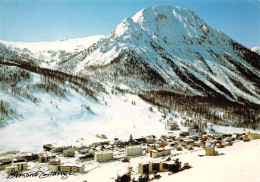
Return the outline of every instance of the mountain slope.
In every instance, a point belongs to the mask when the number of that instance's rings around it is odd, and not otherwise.
[[[51,143],[58,145],[78,145],[82,142],[90,144],[91,142],[102,141],[95,135],[101,133],[112,139],[116,137],[127,140],[131,132],[135,136],[147,135],[151,133],[159,133],[164,131],[164,125],[158,121],[162,114],[158,111],[151,112],[149,108],[153,106],[134,95],[122,93],[108,85],[103,89],[94,84],[86,80],[82,81],[75,78],[61,76],[61,73],[54,74],[53,72],[45,74],[30,72],[24,69],[14,66],[0,64],[0,153],[11,151],[21,151],[42,152],[42,144]],[[151,124],[155,127],[146,128],[147,124]],[[82,138],[88,139],[83,142]],[[82,82],[82,87],[78,84]]]
[[[84,47],[79,47],[77,42],[70,48],[70,41],[65,41],[53,43],[55,46],[41,49],[39,54],[45,54],[42,59],[27,46],[27,50],[15,43],[9,44],[0,40],[0,94],[1,98],[0,127],[0,138],[6,138],[0,142],[0,152],[17,149],[27,151],[30,147],[39,149],[45,143],[52,143],[56,140],[60,145],[65,141],[73,143],[80,137],[85,137],[91,142],[96,140],[95,135],[99,132],[106,134],[110,139],[115,137],[128,138],[130,133],[137,137],[156,133],[161,135],[164,131],[164,121],[167,114],[177,116],[179,122],[183,121],[192,120],[239,127],[251,127],[255,129],[259,126],[260,80],[259,62],[260,56],[233,40],[223,33],[210,27],[197,17],[193,11],[169,6],[159,6],[151,8],[145,8],[131,18],[127,18],[121,23],[107,36],[98,38]],[[62,47],[57,49],[56,45]],[[42,43],[38,45],[46,45]]]
[[[0,50],[3,57],[8,59],[18,57],[27,58],[34,60],[39,66],[46,67],[54,67],[56,63],[62,60],[67,59],[73,55],[91,46],[91,45],[104,37],[103,35],[98,35],[96,36],[92,36],[84,38],[71,39],[67,40],[61,40],[53,42],[29,42],[31,43],[23,42],[12,42],[0,40]]]
[[[127,18],[114,29],[110,34],[93,45],[84,51],[57,65],[54,69],[60,69],[71,73],[91,76],[93,78],[99,77],[98,80],[118,80],[118,82],[123,82],[127,80],[126,84],[143,89],[158,88],[158,87],[170,90],[176,89],[185,90],[193,94],[206,95],[221,95],[231,100],[237,101],[242,100],[255,103],[260,103],[259,82],[260,84],[260,56],[241,45],[223,33],[210,27],[201,20],[193,11],[165,5],[151,8],[146,8],[140,11],[131,18]]]

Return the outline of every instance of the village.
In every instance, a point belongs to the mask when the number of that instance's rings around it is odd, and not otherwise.
[[[90,172],[96,168],[102,168],[102,164],[112,163],[116,161],[127,164],[123,171],[133,177],[139,178],[153,173],[153,180],[161,176],[156,173],[167,172],[172,175],[176,170],[176,162],[179,162],[177,157],[184,152],[203,151],[203,155],[197,157],[222,155],[218,149],[232,146],[237,141],[249,142],[256,139],[260,139],[260,134],[256,133],[242,133],[220,134],[215,134],[212,128],[209,132],[199,131],[203,128],[202,124],[192,122],[192,121],[181,123],[174,122],[174,118],[170,118],[165,124],[165,129],[168,134],[158,137],[151,135],[139,138],[134,138],[131,133],[128,141],[123,141],[118,138],[110,140],[103,134],[97,134],[96,137],[100,139],[106,139],[105,141],[95,142],[89,145],[67,146],[56,146],[52,144],[44,144],[42,153],[35,154],[33,153],[24,154],[14,153],[9,153],[0,156],[0,174],[7,176],[14,176],[18,174],[25,174],[43,171],[48,171],[48,173],[70,173],[74,175],[83,175]],[[189,126],[188,132],[180,130],[179,124],[183,126]],[[193,167],[188,163],[184,163],[182,170],[188,169]],[[131,165],[131,159],[138,160],[137,168]],[[92,170],[87,167],[96,165]],[[113,179],[116,179],[116,174]],[[177,131],[178,136],[175,135]]]

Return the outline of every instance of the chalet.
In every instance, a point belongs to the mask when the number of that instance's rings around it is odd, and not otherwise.
[[[242,140],[242,134],[238,134],[236,138],[236,140]]]
[[[223,138],[220,136],[215,136],[214,138],[218,141],[222,141]]]
[[[200,129],[198,125],[193,123],[192,123],[188,130],[190,132],[198,132]]]
[[[190,136],[187,138],[194,141],[198,141],[198,136]]]
[[[226,142],[230,142],[235,140],[236,139],[231,137],[227,137],[223,140]]]
[[[160,145],[156,144],[148,144],[147,147],[147,151],[149,154],[151,150],[155,149],[160,147]]]
[[[102,151],[104,148],[103,144],[102,146],[98,146],[94,149],[97,151]]]
[[[72,148],[71,144],[70,146],[62,146],[56,147],[52,147],[52,150],[50,151],[58,153],[63,153],[63,151],[68,149]]]
[[[194,150],[195,149],[191,146],[190,146],[186,149],[190,150]]]
[[[108,161],[113,159],[113,152],[111,151],[103,151],[105,152],[101,151],[103,152],[96,152],[94,158],[95,158],[95,162],[101,162]]]
[[[109,145],[109,142],[94,142],[93,144],[92,142],[92,147],[95,147],[105,145]]]
[[[11,166],[12,162],[12,160],[8,158],[4,158],[6,159],[0,159],[0,171],[3,170],[5,170],[5,168]]]
[[[166,139],[167,143],[175,141],[172,139],[167,139],[167,141]]]
[[[238,134],[232,134],[232,136],[231,137],[235,140],[238,136]]]
[[[200,143],[200,147],[203,148],[205,147],[205,141],[201,141]]]
[[[25,158],[21,156],[16,156],[18,157],[14,157],[12,160],[14,164],[15,163],[26,162],[26,159]]]
[[[38,157],[38,162],[41,163],[45,163],[49,162],[50,159],[53,159],[57,157],[54,155],[50,155],[46,153],[42,153],[44,154],[39,154]]]
[[[64,150],[62,156],[65,157],[74,157],[75,156],[75,152],[74,148],[69,148],[71,149]]]
[[[145,138],[143,136],[142,138],[138,138],[134,139],[135,142],[139,144],[142,144],[147,143]]]
[[[83,145],[79,146],[74,146],[75,151],[79,151],[78,152],[81,150],[89,150],[90,148],[91,147],[86,145]],[[71,146],[70,148],[72,148]],[[69,148],[68,147],[68,149],[69,149]]]
[[[184,138],[176,138],[176,141],[183,142]]]
[[[94,154],[86,154],[88,155],[81,156],[77,159],[80,161],[87,161],[94,160]]]
[[[206,156],[210,156],[215,155],[215,148],[214,144],[208,143],[207,142],[205,148]]]
[[[43,149],[46,151],[51,151],[53,149],[53,145],[51,144],[45,144],[44,146],[43,144]]]
[[[141,155],[143,150],[142,147],[138,146],[129,146],[125,148],[125,156],[130,156]]]
[[[243,141],[245,142],[249,142],[250,140],[248,136],[249,135],[242,135]]]
[[[208,140],[209,136],[207,135],[203,135],[202,134],[201,139],[205,141]]]
[[[180,132],[179,136],[181,137],[185,137],[190,135],[190,133],[188,132],[181,131],[183,132]]]
[[[176,150],[178,151],[182,151],[183,150],[182,147],[177,147]]]
[[[223,138],[230,137],[233,135],[231,134],[223,134],[222,136]]]
[[[167,144],[167,142],[165,140],[161,139],[159,139],[156,143],[161,147],[165,147]]]
[[[82,149],[78,151],[80,154],[87,154],[88,152],[88,150],[84,149]]]
[[[96,137],[99,138],[103,139],[107,139],[106,135],[102,134],[96,134]]]
[[[169,139],[175,140],[176,138],[176,136],[174,136],[170,135],[172,136],[167,136],[168,140]]]
[[[184,146],[192,145],[193,146],[194,141],[190,139],[184,139],[182,143]]]
[[[149,144],[154,143],[156,137],[154,135],[150,135],[145,138],[147,143]]]
[[[224,142],[223,145],[226,146],[231,146],[232,144],[232,142]]]
[[[224,148],[224,145],[220,143],[217,143],[216,146],[218,148]]]
[[[207,135],[207,132],[201,132],[197,135],[200,135],[198,136],[202,138],[202,135]]]
[[[179,128],[178,124],[175,122],[171,121],[167,121],[165,124],[165,130],[178,130]]]
[[[105,149],[112,150],[115,148],[111,145],[105,145],[105,147],[104,145]]]
[[[250,133],[249,131],[248,136],[249,140],[251,141],[256,139],[260,139],[260,134],[256,133]]]
[[[169,146],[174,147],[176,147],[180,144],[177,142],[173,142],[169,144],[171,145]]]
[[[193,145],[193,147],[200,147],[200,142],[194,142]]]
[[[27,161],[39,160],[38,159],[38,154],[29,154],[27,155],[23,155],[22,157]]]

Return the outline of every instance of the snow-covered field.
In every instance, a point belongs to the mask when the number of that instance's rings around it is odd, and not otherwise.
[[[21,43],[9,42],[0,40],[0,48],[7,58],[12,58],[12,54],[23,57],[33,58],[39,62],[39,66],[46,67],[69,73],[85,75],[87,66],[97,66],[97,76],[110,75],[109,70],[105,70],[106,66],[116,65],[119,54],[123,55],[118,68],[123,68],[122,60],[128,61],[130,57],[134,60],[140,61],[140,65],[148,65],[149,69],[139,72],[143,74],[147,71],[154,71],[164,79],[167,84],[182,87],[200,95],[200,91],[183,81],[190,78],[182,75],[190,74],[191,82],[205,83],[205,88],[209,88],[229,98],[228,92],[234,98],[242,97],[253,103],[259,104],[260,98],[256,81],[249,81],[250,76],[259,78],[260,72],[240,56],[234,48],[236,42],[221,32],[208,26],[192,11],[176,7],[164,6],[157,7],[143,9],[131,18],[127,18],[121,23],[107,36],[95,36],[84,38],[61,41],[33,43]],[[17,113],[8,115],[0,124],[0,154],[12,151],[41,153],[43,144],[64,145],[86,145],[103,140],[96,137],[96,134],[105,134],[110,141],[116,138],[123,140],[128,140],[131,133],[134,138],[150,135],[160,136],[166,134],[164,122],[174,115],[179,115],[173,120],[178,123],[181,130],[174,131],[173,135],[178,136],[181,131],[187,131],[189,127],[184,127],[180,125],[183,118],[177,113],[170,113],[163,119],[163,113],[156,107],[129,93],[121,93],[113,88],[109,81],[104,81],[103,85],[108,93],[94,91],[97,96],[97,100],[74,90],[66,84],[56,83],[59,87],[66,88],[66,98],[37,88],[29,93],[39,100],[35,103],[24,96],[17,96],[1,88],[0,93],[1,100],[8,102]],[[158,173],[163,177],[157,181],[204,182],[260,182],[260,139],[247,143],[239,141],[232,146],[216,150],[223,155],[199,157],[206,152],[201,148],[197,148],[193,151],[186,150],[179,152],[173,150],[172,159],[179,158],[183,163],[187,162],[194,168],[172,175],[165,173]],[[114,181],[116,176],[126,173],[129,164],[114,160],[105,163],[85,162],[85,173],[69,176],[65,181],[73,182],[78,181],[99,182]],[[220,126],[213,126],[215,133],[224,134],[256,132],[249,129]],[[4,171],[0,171],[0,181],[61,181],[61,176],[41,179],[31,178],[7,179]],[[43,78],[37,74],[31,73],[30,79],[19,82],[16,86],[26,90],[28,85],[43,84]],[[131,158],[132,173],[137,179],[138,163],[151,160],[147,154]],[[46,168],[46,164],[36,164],[29,161],[29,170],[37,171],[39,167]],[[75,163],[74,159],[62,158],[66,161]],[[252,50],[259,52],[259,47]],[[239,87],[245,84],[245,88]],[[122,75],[117,76],[125,79]],[[243,73],[239,70],[243,68]],[[138,66],[134,67],[138,70]]]
[[[181,161],[186,161],[190,163],[194,168],[169,176],[166,174],[162,174],[162,178],[158,181],[164,182],[169,181],[181,182],[185,181],[200,182],[260,182],[260,170],[259,166],[260,160],[260,140],[257,140],[247,143],[241,141],[236,143],[232,146],[221,149],[216,150],[224,154],[219,156],[214,156],[198,157],[199,152],[204,154],[204,151],[189,153],[179,156]]]
[[[260,182],[260,170],[259,166],[260,160],[260,140],[254,140],[256,141],[246,142],[240,141],[233,144],[232,146],[216,150],[223,155],[215,156],[206,156],[200,157],[199,155],[205,154],[204,150],[200,148],[195,148],[193,152],[185,150],[180,152],[175,151],[171,154],[173,159],[179,158],[183,163],[188,162],[193,168],[168,176],[168,172],[157,173],[163,177],[156,181],[166,182],[170,181],[183,182],[183,181],[202,182]],[[129,164],[114,160],[109,162],[100,163],[92,162],[85,162],[85,173],[81,174],[69,175],[66,180],[61,180],[61,176],[49,177],[40,179],[31,177],[28,178],[8,179],[8,181],[36,181],[36,180],[45,182],[49,181],[66,181],[71,182],[87,180],[89,182],[98,182],[113,181],[117,175],[121,175],[127,172]],[[131,167],[133,167],[132,176],[136,176],[135,179],[137,179],[138,167],[138,163],[146,161],[151,161],[151,158],[147,154],[134,157],[131,158]],[[5,172],[0,172],[0,179],[7,180]],[[29,169],[35,169],[33,163],[29,163]],[[44,167],[48,164],[43,164],[40,166]]]
[[[148,109],[152,106],[145,102],[138,97],[130,94],[122,95],[104,95],[104,101],[100,97],[100,102],[96,102],[95,100],[77,93],[72,89],[66,98],[61,98],[54,95],[43,92],[38,92],[33,95],[42,100],[36,104],[25,99],[11,96],[3,92],[0,92],[0,97],[4,99],[14,106],[18,113],[22,113],[23,118],[18,118],[14,117],[9,121],[2,123],[0,130],[0,153],[11,151],[15,151],[36,152],[42,149],[42,145],[48,143],[58,143],[58,145],[73,144],[80,138],[84,138],[84,144],[90,144],[95,141],[101,140],[94,136],[101,133],[104,134],[111,140],[118,136],[121,139],[128,139],[131,133],[136,137],[145,136],[151,134],[160,135],[164,130],[164,124],[158,122],[162,114],[155,107],[152,112]],[[90,107],[89,111],[82,107],[83,104]],[[135,100],[135,105],[130,103]],[[36,74],[35,82],[38,79]]]

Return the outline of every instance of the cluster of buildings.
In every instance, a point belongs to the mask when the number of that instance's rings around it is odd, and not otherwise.
[[[27,163],[25,158],[17,156],[18,157],[11,158],[13,159],[8,158],[0,159],[0,170],[6,170],[7,174],[10,175],[8,174],[18,172],[20,171],[27,170]]]
[[[0,159],[0,170],[6,170],[7,174],[24,171],[28,169],[28,162],[41,163],[46,163],[49,170],[53,172],[63,172],[84,173],[84,166],[83,164],[85,161],[102,162],[134,156],[146,154],[152,158],[150,159],[171,155],[172,151],[192,150],[196,147],[205,148],[205,156],[210,156],[215,154],[215,148],[221,148],[232,145],[235,140],[241,140],[248,141],[256,139],[260,139],[260,134],[253,133],[243,134],[217,135],[210,135],[205,132],[201,132],[196,135],[191,136],[189,132],[180,132],[179,136],[167,135],[162,135],[159,139],[153,135],[134,139],[131,135],[129,141],[122,141],[116,138],[112,141],[98,142],[92,143],[91,145],[71,146],[62,146],[56,147],[51,144],[43,145],[44,152],[39,154],[31,154],[20,156],[16,156],[9,158]],[[160,172],[169,171],[175,163],[167,161],[163,162],[159,161],[157,162],[139,163],[139,173],[141,175],[152,172]],[[178,129],[173,122],[168,122],[166,127]],[[75,162],[61,162],[70,158],[76,158]],[[118,153],[121,157],[116,157]]]

